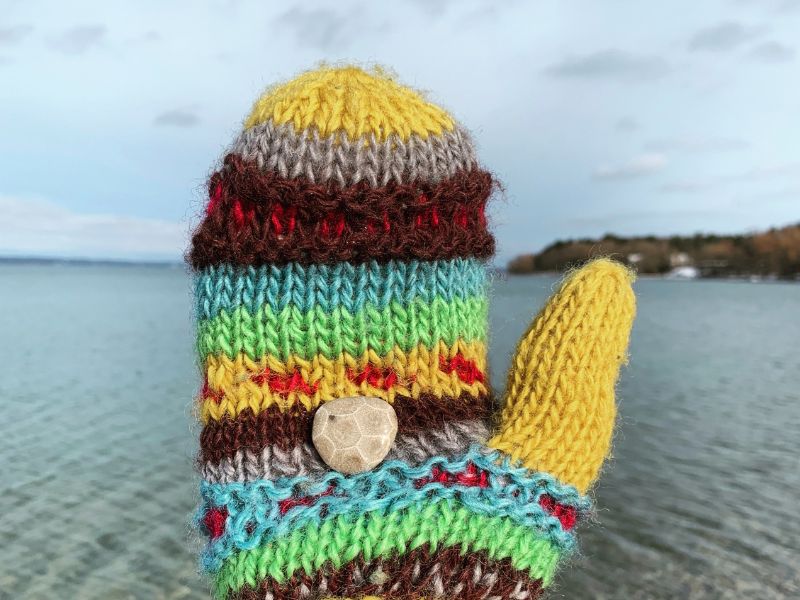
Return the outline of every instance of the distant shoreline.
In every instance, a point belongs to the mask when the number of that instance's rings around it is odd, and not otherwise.
[[[8,264],[15,265],[60,265],[83,266],[120,266],[139,267],[143,266],[152,267],[169,268],[184,267],[183,261],[157,260],[112,259],[71,258],[55,257],[30,257],[0,256],[0,265]]]
[[[18,257],[0,256],[0,265],[29,266],[63,266],[86,267],[137,267],[182,269],[186,267],[183,261],[155,260],[71,258],[51,257]],[[681,281],[704,280],[724,281],[748,283],[800,283],[800,273],[795,277],[778,277],[774,275],[765,275],[744,273],[740,274],[707,274],[690,277],[673,276],[669,273],[658,273],[638,272],[636,278],[648,280]],[[569,270],[580,265],[580,261],[561,270],[550,270],[520,271],[496,266],[490,267],[491,271],[502,277],[526,278],[531,276],[560,277]]]
[[[598,239],[570,239],[556,241],[539,252],[519,255],[507,264],[507,272],[520,275],[547,272],[563,272],[594,257],[609,256],[629,266],[638,273],[673,279],[725,279],[759,281],[781,280],[800,281],[800,224],[755,233],[736,235],[698,234],[690,236],[675,236],[664,237],[652,236],[626,237],[608,234]]]
[[[698,281],[713,281],[737,283],[766,283],[789,284],[800,283],[800,276],[793,278],[782,278],[774,276],[762,276],[757,274],[745,275],[712,275],[693,277],[675,277],[668,274],[648,273],[636,273],[637,280],[649,280],[683,282]],[[506,278],[523,278],[540,276],[554,278],[563,277],[566,271],[545,271],[515,272],[504,269],[495,269]]]

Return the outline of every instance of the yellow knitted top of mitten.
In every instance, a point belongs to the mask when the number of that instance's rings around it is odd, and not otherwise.
[[[393,134],[406,141],[413,133],[426,140],[430,134],[438,135],[445,131],[453,131],[455,124],[453,118],[441,108],[425,100],[417,91],[399,84],[385,71],[377,68],[369,72],[353,66],[334,68],[323,68],[307,72],[289,82],[269,89],[257,100],[244,125],[248,128],[271,121],[276,125],[291,123],[297,132],[316,129],[321,137],[343,131],[352,141],[372,134],[381,142]]]

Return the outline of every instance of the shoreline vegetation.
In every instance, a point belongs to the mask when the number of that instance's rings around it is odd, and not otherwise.
[[[633,268],[641,275],[655,275],[679,279],[712,278],[732,278],[758,280],[800,280],[800,223],[751,234],[733,235],[698,234],[691,236],[660,236],[624,237],[608,234],[599,239],[558,240],[537,253],[520,255],[508,262],[507,273],[516,275],[565,271],[595,257],[610,256]]]

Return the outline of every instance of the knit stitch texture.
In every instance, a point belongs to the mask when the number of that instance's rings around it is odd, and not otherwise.
[[[629,272],[609,260],[598,260],[571,274],[524,335],[512,362],[505,399],[495,402],[487,372],[488,260],[495,250],[485,210],[497,182],[479,166],[471,136],[451,115],[383,71],[344,67],[316,69],[268,90],[258,101],[209,181],[206,214],[194,234],[187,258],[195,273],[196,347],[203,377],[199,394],[201,501],[193,522],[207,542],[199,560],[217,598],[251,599],[398,598],[530,599],[540,597],[553,582],[559,563],[576,550],[575,528],[592,512],[587,493],[609,451],[615,416],[614,387],[626,350],[635,305]],[[387,456],[378,466],[351,476],[334,471],[320,458],[310,436],[315,411],[326,402],[356,396],[371,396],[391,404],[397,418],[397,434]]]

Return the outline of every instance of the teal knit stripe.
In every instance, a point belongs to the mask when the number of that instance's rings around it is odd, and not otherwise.
[[[274,313],[279,313],[289,306],[293,306],[303,313],[319,307],[323,312],[330,313],[340,307],[348,313],[358,313],[368,304],[380,310],[394,303],[405,306],[418,299],[429,304],[437,297],[448,302],[456,298],[463,299],[485,295],[487,281],[486,268],[479,260],[459,258],[453,260],[419,261],[352,264],[345,262],[304,266],[296,263],[280,266],[242,267],[229,265],[213,266],[201,271],[195,281],[196,313],[198,320],[212,319],[223,311],[232,312],[242,307],[252,315],[267,304]]]
[[[255,361],[267,354],[286,361],[292,355],[309,360],[320,354],[328,358],[337,358],[343,353],[360,357],[369,349],[382,356],[398,347],[406,353],[422,344],[431,350],[442,340],[449,346],[460,340],[467,342],[486,340],[488,303],[485,297],[474,297],[464,300],[456,297],[449,302],[437,296],[430,304],[419,297],[406,305],[392,303],[381,309],[369,303],[354,314],[339,306],[328,312],[318,305],[306,313],[291,305],[276,313],[269,304],[265,304],[254,315],[244,308],[237,309],[232,313],[222,309],[214,319],[200,321],[198,325],[198,351],[202,360],[209,355],[226,354],[230,359],[243,352]]]

